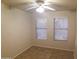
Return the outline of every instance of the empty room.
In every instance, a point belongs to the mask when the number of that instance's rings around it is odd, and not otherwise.
[[[77,10],[76,12],[77,7],[76,4],[77,4],[76,0],[1,0],[1,59],[76,59],[77,57],[77,40],[76,35],[77,27],[76,27],[77,22],[76,18]]]

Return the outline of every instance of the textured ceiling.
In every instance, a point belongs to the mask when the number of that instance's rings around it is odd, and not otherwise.
[[[64,9],[65,7],[71,9],[72,10],[76,10],[76,6],[77,8],[76,3],[77,5],[76,0],[46,0],[47,1],[51,3],[53,4],[51,5],[55,4],[56,5],[63,6]],[[16,5],[20,4],[19,5],[23,3],[31,3],[35,1],[36,0],[3,0],[1,1],[7,4],[12,5],[18,4]],[[55,6],[54,5],[54,7],[55,7]],[[22,8],[23,8],[23,7],[22,6]],[[45,0],[44,0],[44,1],[45,1]]]

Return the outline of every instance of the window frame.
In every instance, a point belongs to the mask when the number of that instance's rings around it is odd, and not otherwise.
[[[58,16],[53,18],[53,24],[54,22],[53,26],[54,30],[53,31],[53,36],[55,41],[68,41],[69,37],[69,19],[68,17],[64,16]],[[62,28],[56,29],[55,26],[55,20],[57,17],[61,17],[60,18],[64,17],[65,18],[66,17],[68,19],[66,19],[68,22],[67,21],[68,25],[68,28]],[[67,32],[67,39],[66,40],[62,39],[56,39],[55,36],[55,31],[58,30],[66,30]]]
[[[47,21],[46,24],[47,27],[45,28],[38,28],[37,25],[37,20],[39,19],[36,19],[35,22],[35,30],[36,34],[35,37],[36,35],[36,40],[47,40],[48,38],[48,30]],[[45,29],[47,33],[46,35],[47,35],[46,39],[38,39],[38,35],[37,30],[39,30],[40,29]]]

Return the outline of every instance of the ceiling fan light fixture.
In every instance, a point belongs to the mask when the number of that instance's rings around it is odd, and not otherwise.
[[[40,7],[36,9],[36,12],[43,13],[45,11],[44,8]]]

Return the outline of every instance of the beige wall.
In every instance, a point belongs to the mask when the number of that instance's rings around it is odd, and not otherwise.
[[[75,46],[75,42],[74,42],[76,38],[76,12],[66,11],[50,12],[44,13],[44,17],[46,18],[48,22],[47,21],[48,31],[48,39],[46,40],[37,40],[36,38],[36,34],[35,36],[36,32],[35,23],[36,25],[35,20],[35,19],[42,18],[43,14],[42,15],[38,15],[37,12],[35,15],[35,13],[31,15],[29,13],[21,11],[21,10],[15,8],[11,9],[10,9],[3,4],[2,3],[1,12],[2,12],[1,15],[2,19],[1,20],[1,24],[2,28],[0,29],[2,29],[1,34],[2,35],[1,38],[2,36],[1,40],[2,56],[5,57],[11,57],[15,56],[20,53],[22,52],[33,45],[34,46],[40,46],[54,48],[63,49],[70,50],[70,51],[74,50]],[[56,16],[67,16],[69,21],[69,34],[68,41],[55,41],[53,35],[53,29],[54,31],[53,24],[53,17],[54,17]],[[32,41],[32,45],[31,43]],[[34,17],[31,17],[32,16]]]
[[[30,47],[31,45],[31,41],[29,40],[33,39],[31,37],[31,32],[32,34],[31,29],[31,19],[30,18],[32,17],[29,16],[30,14],[26,12],[24,12],[15,8],[11,9],[10,9],[5,5],[2,3],[1,10],[2,13],[1,14],[2,19],[1,20],[1,46],[2,50],[1,51],[2,57],[13,57],[22,52],[24,52],[22,51]]]
[[[63,49],[71,51],[74,50],[75,45],[74,47],[75,43],[76,42],[74,42],[76,38],[76,12],[68,11],[59,11],[57,12],[48,12],[40,15],[36,13],[35,12],[36,15],[35,16],[36,18],[34,19],[39,19],[44,16],[48,21],[47,23],[48,27],[48,39],[46,40],[37,40],[36,37],[35,33],[36,35],[35,21],[35,20],[33,21],[34,27],[33,25],[34,29],[33,28],[34,32],[32,33],[34,33],[33,37],[34,39],[32,44],[35,46],[39,46],[52,48]],[[55,41],[53,35],[54,35],[53,31],[54,29],[53,24],[54,26],[53,21],[53,17],[57,17],[55,16],[67,16],[69,21],[69,31],[68,29],[69,33],[68,36],[69,36],[67,41]]]

